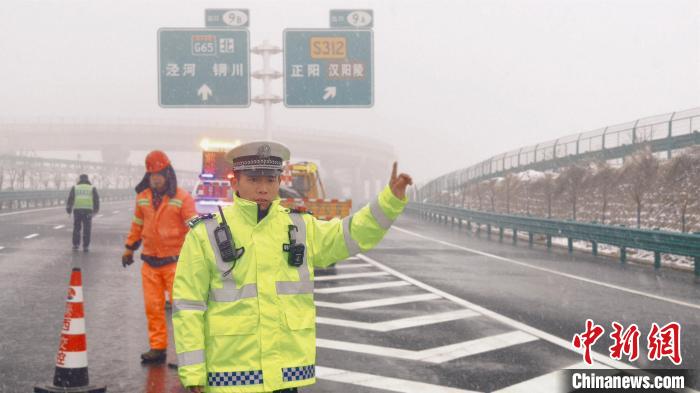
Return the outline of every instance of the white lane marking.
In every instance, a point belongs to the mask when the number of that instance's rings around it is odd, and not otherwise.
[[[364,263],[362,264],[344,264],[337,266],[336,265],[336,269],[354,269],[359,268],[372,267],[372,265]]]
[[[385,357],[392,357],[407,360],[421,361],[438,364],[465,357],[509,347],[537,340],[538,338],[518,330],[501,334],[444,346],[427,349],[418,351],[341,341],[322,339],[317,339],[317,346],[323,348],[368,354]]]
[[[58,225],[52,228],[56,230],[64,228],[66,226],[64,225]]]
[[[585,278],[570,274],[564,273],[554,270],[533,265],[512,259],[461,246],[444,241],[422,235],[405,229],[399,228],[394,226],[393,228],[405,233],[451,247],[506,262],[557,275],[575,280],[581,281],[600,286],[625,292],[650,298],[696,309],[700,309],[700,305],[661,296],[649,294],[644,292],[616,285]]]
[[[41,208],[37,209],[25,210],[20,210],[22,211],[4,213],[0,214],[0,217],[13,215],[30,213],[33,212],[37,212],[49,210],[61,209],[65,209],[65,206],[56,206],[58,207]]]
[[[406,393],[422,392],[425,393],[479,393],[475,391],[454,388],[401,379],[386,377],[370,374],[349,371],[321,366],[315,368],[317,378],[334,382],[350,384],[388,391]]]
[[[384,276],[389,274],[385,272],[369,272],[367,273],[344,274],[340,275],[317,276],[313,279],[316,281],[325,281],[338,280],[358,278]]]
[[[518,383],[496,391],[493,393],[520,393],[543,392],[564,392],[569,390],[569,384],[565,377],[566,370],[557,370],[550,373],[546,374]],[[567,367],[567,369],[610,369],[609,367],[600,365],[595,366],[591,366],[584,362],[580,362]]]
[[[5,247],[4,246],[0,246],[0,250],[3,250]]]
[[[34,233],[29,235],[28,235],[23,238],[27,239],[31,239],[36,237],[40,235],[38,233]]]
[[[99,214],[94,217],[96,218],[100,218],[104,216],[103,214]]]
[[[444,363],[456,359],[478,354],[497,350],[538,340],[538,338],[521,331],[516,330],[511,332],[496,335],[445,346],[421,351],[421,357],[417,360],[434,363]]]
[[[391,281],[387,282],[378,283],[370,284],[352,285],[350,286],[334,287],[315,289],[314,292],[320,294],[337,293],[341,293],[374,289],[380,289],[384,288],[406,286],[410,286],[411,284],[405,281]]]
[[[370,323],[322,317],[317,316],[316,321],[320,324],[333,325],[380,332],[385,332],[412,327],[423,326],[478,316],[481,315],[471,310],[463,309],[459,310],[429,315],[428,315],[378,322]]]
[[[349,257],[345,260],[347,261],[356,260],[360,259],[358,257],[354,256],[350,257]]]
[[[579,354],[583,355],[583,350],[577,350],[573,348],[570,339],[565,340],[551,334],[525,324],[453,295],[430,286],[388,267],[373,259],[362,254],[357,254],[361,259],[401,279],[409,282],[418,287],[426,290],[442,297],[455,303],[463,306],[502,323],[556,345]],[[604,355],[591,350],[591,356],[595,361],[617,369],[638,369],[635,367],[627,364],[610,358],[608,354]]]
[[[120,213],[120,211],[118,210],[116,210],[111,213],[116,214]]]
[[[13,212],[4,213],[0,213],[0,217],[7,216],[37,212],[60,209],[65,209],[65,206],[54,206],[56,207],[51,207],[34,209],[24,210]],[[112,202],[106,202],[109,203],[113,203],[115,204],[127,202],[125,201],[116,201]],[[131,199],[128,202],[132,203]]]
[[[440,296],[430,293],[425,294],[411,295],[380,299],[345,303],[341,303],[317,301],[315,303],[317,307],[323,307],[340,309],[345,310],[354,310],[392,305],[440,299]]]

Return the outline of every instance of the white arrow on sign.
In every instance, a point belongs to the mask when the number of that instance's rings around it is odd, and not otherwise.
[[[211,89],[205,84],[203,84],[198,90],[197,94],[200,96],[203,101],[207,101],[209,97],[213,95],[213,93]]]
[[[337,90],[335,86],[328,86],[330,87],[326,87],[324,91],[325,93],[323,97],[324,102],[325,101],[333,98],[336,96]]]

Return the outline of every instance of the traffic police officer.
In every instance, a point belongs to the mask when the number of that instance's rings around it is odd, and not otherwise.
[[[234,204],[223,209],[223,214],[201,216],[193,220],[180,255],[174,285],[173,324],[181,383],[192,392],[296,392],[298,387],[315,384],[316,336],[313,291],[314,267],[325,267],[376,246],[402,211],[407,201],[405,190],[412,182],[410,176],[403,174],[397,176],[395,162],[389,185],[368,205],[349,217],[324,221],[280,206],[278,193],[283,162],[289,159],[289,150],[280,143],[266,142],[250,142],[235,148],[226,155],[234,167]]]

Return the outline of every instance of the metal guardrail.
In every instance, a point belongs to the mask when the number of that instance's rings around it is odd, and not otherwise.
[[[68,190],[36,190],[32,191],[0,191],[0,210],[13,210],[26,208],[65,205],[67,199],[70,191]],[[100,201],[119,200],[127,199],[136,197],[133,189],[98,189]]]
[[[407,211],[419,214],[422,218],[455,223],[456,220],[461,228],[464,220],[469,230],[476,223],[478,233],[485,226],[490,239],[492,227],[499,228],[499,239],[502,240],[504,228],[513,230],[513,244],[517,243],[517,231],[529,233],[529,243],[532,247],[534,234],[545,235],[547,248],[551,248],[551,237],[563,237],[568,239],[568,251],[573,253],[573,240],[582,240],[591,242],[593,255],[597,255],[598,244],[612,245],[620,248],[620,262],[624,264],[626,260],[626,249],[631,248],[645,250],[654,252],[654,267],[658,270],[661,266],[661,253],[693,257],[695,262],[694,274],[700,277],[700,234],[677,233],[665,231],[636,229],[591,223],[587,223],[482,212],[434,204],[408,203]]]

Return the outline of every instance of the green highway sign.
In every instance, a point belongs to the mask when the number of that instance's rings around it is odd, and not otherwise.
[[[250,18],[248,9],[205,9],[205,27],[226,27],[245,28],[249,27]]]
[[[182,28],[163,28],[158,30],[159,103],[161,107],[250,107],[249,34],[247,30],[236,30],[229,28],[210,28],[204,29]]]
[[[373,103],[373,32],[369,30],[325,29],[285,29],[284,34],[284,102],[286,107],[371,107]]]
[[[363,28],[368,29],[373,27],[373,10],[369,9],[354,10],[350,9],[334,9],[330,11],[330,28]]]

